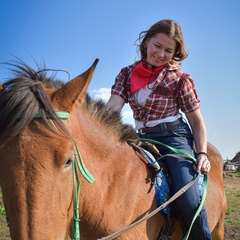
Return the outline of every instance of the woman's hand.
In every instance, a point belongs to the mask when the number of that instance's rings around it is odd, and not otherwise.
[[[195,166],[196,173],[197,171],[198,173],[201,172],[203,174],[208,174],[210,170],[211,166],[209,159],[208,161],[208,156],[204,154],[198,154],[197,156],[198,162],[197,166]]]

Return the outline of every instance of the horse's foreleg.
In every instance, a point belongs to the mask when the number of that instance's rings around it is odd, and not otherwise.
[[[221,218],[216,226],[211,233],[212,237],[213,240],[224,240],[224,217],[221,217]]]

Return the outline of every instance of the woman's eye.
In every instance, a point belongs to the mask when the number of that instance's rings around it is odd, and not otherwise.
[[[156,45],[155,46],[157,49],[161,49],[161,46],[160,45]]]

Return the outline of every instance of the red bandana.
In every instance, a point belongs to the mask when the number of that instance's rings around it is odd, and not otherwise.
[[[131,93],[132,93],[145,86],[153,81],[154,81],[161,71],[165,66],[166,65],[159,66],[154,68],[146,68],[146,62],[141,61],[133,70],[131,74],[130,82],[131,86]]]

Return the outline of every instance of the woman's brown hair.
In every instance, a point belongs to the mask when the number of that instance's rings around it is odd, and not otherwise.
[[[180,25],[176,22],[172,20],[161,20],[152,25],[147,31],[142,31],[139,35],[138,40],[140,43],[138,47],[140,52],[141,57],[141,61],[147,58],[147,53],[146,42],[152,37],[159,33],[163,33],[165,34],[172,39],[176,41],[176,50],[171,61],[169,62],[172,64],[177,64],[185,59],[188,55],[185,49],[184,42],[183,34]]]

